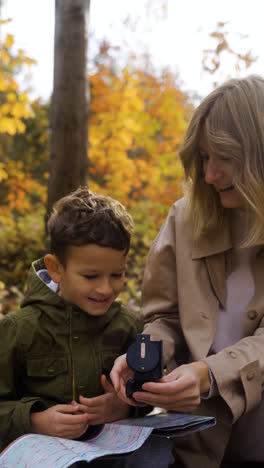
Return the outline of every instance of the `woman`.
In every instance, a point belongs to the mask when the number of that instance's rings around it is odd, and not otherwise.
[[[264,461],[264,449],[260,439],[264,428],[264,405],[262,395],[262,386],[264,382],[264,121],[264,79],[253,75],[246,78],[230,80],[212,92],[195,111],[187,131],[180,154],[186,177],[186,196],[173,205],[167,218],[150,250],[144,276],[142,309],[145,319],[144,333],[150,333],[152,339],[163,339],[164,359],[168,374],[159,381],[143,384],[144,392],[134,392],[131,404],[148,404],[176,411],[195,411],[199,414],[215,415],[218,424],[212,429],[194,434],[186,439],[177,439],[174,449],[175,466],[211,468],[220,467],[222,460],[239,463]],[[117,359],[111,374],[112,381],[121,398],[125,399],[125,382],[131,374],[124,355]]]

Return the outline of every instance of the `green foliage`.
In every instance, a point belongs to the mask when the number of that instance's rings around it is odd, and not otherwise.
[[[130,212],[134,220],[135,228],[132,239],[130,252],[128,257],[127,278],[125,289],[121,294],[121,297],[128,307],[135,310],[139,310],[141,298],[141,288],[144,270],[148,252],[151,245],[158,232],[160,226],[167,214],[169,208],[157,202],[156,203],[142,200],[144,201],[138,201],[136,205]]]
[[[2,304],[0,311],[6,313],[9,311],[14,310],[18,307],[24,292],[28,269],[32,261],[42,256],[44,252],[44,246],[45,244],[43,235],[44,231],[44,218],[45,208],[44,206],[36,212],[17,218],[16,221],[0,216],[1,241],[0,246],[0,304]]]

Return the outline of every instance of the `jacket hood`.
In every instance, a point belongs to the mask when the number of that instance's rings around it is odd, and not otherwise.
[[[61,308],[65,308],[67,302],[47,286],[48,285],[38,276],[37,272],[46,268],[43,257],[41,259],[34,261],[31,266],[28,274],[27,283],[27,291],[24,299],[22,303],[22,307],[38,303],[38,304],[42,304],[55,306]]]

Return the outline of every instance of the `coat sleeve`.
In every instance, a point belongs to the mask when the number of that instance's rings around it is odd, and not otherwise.
[[[220,351],[203,359],[211,369],[218,387],[219,394],[229,407],[232,413],[234,423],[244,414],[257,407],[261,401],[263,406],[264,370],[264,327],[263,304],[264,299],[263,292],[263,275],[264,269],[263,250],[260,249],[251,264],[255,287],[255,293],[243,315],[243,323],[245,336],[231,345],[226,347]]]
[[[184,362],[183,355],[186,363],[186,356],[188,352],[181,328],[178,306],[177,281],[175,246],[175,213],[172,209],[167,218],[158,235],[154,241],[149,252],[144,274],[142,290],[142,312],[145,324],[144,329],[144,333],[150,334],[152,340],[163,340],[163,345],[164,365],[169,372],[178,365]],[[174,357],[177,356],[177,361]]]
[[[233,345],[225,348],[219,352],[203,359],[207,364],[212,372],[218,387],[219,394],[228,405],[232,412],[234,422],[240,417],[258,405],[261,401],[264,382],[264,376],[263,372],[264,366],[264,355],[263,351],[264,343],[264,318],[261,323],[253,335],[243,338]]]
[[[30,412],[46,409],[43,401],[38,398],[28,397],[23,397],[20,393],[19,387],[21,374],[23,367],[21,360],[22,353],[17,343],[17,330],[16,323],[8,316],[0,320],[0,411],[0,446],[2,451],[11,441],[24,434],[32,432],[32,428],[30,424]]]

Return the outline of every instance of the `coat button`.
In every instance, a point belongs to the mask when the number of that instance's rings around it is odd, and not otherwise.
[[[256,319],[257,315],[257,314],[256,310],[251,310],[249,311],[248,311],[247,315],[250,320],[252,320]]]
[[[75,342],[79,341],[80,337],[81,336],[75,335],[73,337],[73,341]]]
[[[234,359],[238,358],[237,357],[237,354],[233,351],[229,351],[229,356]]]
[[[248,381],[251,381],[255,376],[255,372],[253,371],[249,372],[248,372],[246,377]]]

